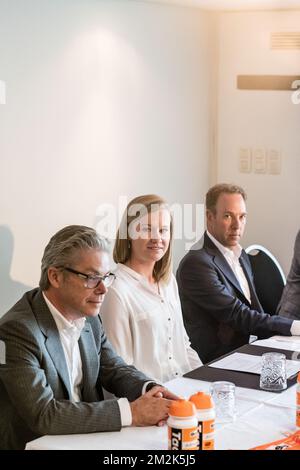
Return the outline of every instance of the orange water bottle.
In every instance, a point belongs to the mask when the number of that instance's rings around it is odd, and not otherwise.
[[[190,401],[195,405],[197,413],[198,426],[199,438],[199,450],[214,450],[215,436],[215,413],[214,404],[211,396],[203,392],[198,392],[190,397]]]
[[[300,427],[300,371],[298,374],[297,380],[296,397],[296,425],[299,429]]]
[[[167,421],[168,427],[168,450],[198,450],[198,430],[196,412],[194,405],[189,401],[183,399],[174,401],[172,403],[169,410],[169,417]]]

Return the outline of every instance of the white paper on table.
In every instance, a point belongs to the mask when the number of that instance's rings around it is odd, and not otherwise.
[[[283,349],[293,351],[300,351],[300,337],[292,336],[288,337],[284,336],[274,336],[274,337],[267,339],[262,340],[258,340],[253,343],[252,342],[252,346],[261,346],[276,349]]]
[[[222,369],[239,371],[242,372],[246,372],[255,374],[260,375],[261,371],[262,360],[261,356],[250,355],[243,353],[234,353],[226,357],[209,365],[209,367],[213,367]],[[289,378],[297,373],[300,369],[300,361],[286,360],[287,378]]]
[[[277,335],[270,338],[268,339],[276,340],[276,341],[293,342],[298,343],[300,346],[300,336],[285,336]]]

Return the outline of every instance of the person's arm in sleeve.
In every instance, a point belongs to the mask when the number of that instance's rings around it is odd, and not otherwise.
[[[187,354],[191,370],[198,368],[203,365],[203,364],[199,357],[197,353],[192,347],[187,334],[185,330],[185,342]]]
[[[202,257],[198,259],[198,269],[195,269],[195,262],[192,260],[188,260],[179,274],[179,280],[184,290],[184,296],[187,298],[203,312],[215,319],[219,322],[230,325],[233,329],[240,331],[246,334],[254,334],[260,336],[281,334],[282,335],[290,335],[292,321],[277,315],[271,316],[269,314],[260,312],[253,310],[231,293],[228,290],[220,278],[212,262],[208,258]]]
[[[0,328],[0,338],[5,345],[6,353],[4,364],[0,364],[0,379],[9,397],[11,405],[34,434],[41,435],[83,433],[106,431],[117,431],[121,429],[120,409],[116,399],[91,403],[83,402],[74,402],[64,399],[56,399],[47,378],[43,365],[43,356],[35,337],[31,333],[30,326],[15,322],[11,322]]]
[[[123,359],[128,364],[133,364],[134,360],[133,353],[133,342],[128,311],[115,289],[111,286],[105,297],[100,311],[100,315],[104,329],[109,340],[115,350]]]

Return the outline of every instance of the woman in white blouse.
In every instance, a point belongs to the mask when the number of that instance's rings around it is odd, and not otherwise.
[[[116,350],[128,364],[132,364],[149,376],[161,382],[168,381],[202,365],[197,353],[192,349],[184,327],[176,280],[171,270],[173,224],[171,215],[164,200],[157,195],[147,195],[135,198],[128,205],[117,233],[113,256],[117,264],[116,279],[106,294],[100,312],[107,335]]]

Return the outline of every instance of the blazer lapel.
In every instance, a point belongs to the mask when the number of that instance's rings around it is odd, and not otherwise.
[[[60,339],[58,331],[56,333],[48,332],[48,336],[45,343],[47,349],[52,359],[58,374],[60,377],[63,383],[66,388],[70,400],[72,399],[72,395],[68,370],[62,345]]]
[[[85,401],[94,401],[98,399],[95,393],[96,387],[96,383],[98,378],[99,364],[99,360],[96,345],[94,340],[94,336],[92,332],[91,326],[87,320],[81,334],[79,341],[79,346],[81,355],[82,363],[83,379],[82,396]]]
[[[221,270],[224,275],[229,281],[239,292],[243,297],[248,304],[249,303],[244,294],[241,287],[239,282],[231,268],[225,258],[222,254],[206,234],[205,235],[205,244],[207,250],[213,258],[214,264]]]
[[[251,307],[256,310],[263,312],[263,309],[257,296],[254,283],[253,282],[251,267],[249,262],[247,259],[247,254],[243,251],[241,256],[240,259],[240,263],[244,272],[245,275],[248,282],[250,292],[251,300]]]
[[[71,389],[69,375],[64,353],[58,330],[57,329],[56,324],[45,302],[41,290],[34,300],[34,311],[42,332],[46,337],[45,345],[52,359],[58,374],[60,377],[66,389],[70,399],[72,399]]]
[[[221,255],[215,255],[214,260],[214,262],[219,268],[235,288],[244,296],[244,294],[241,287],[239,282],[231,268],[221,253],[219,254]]]

